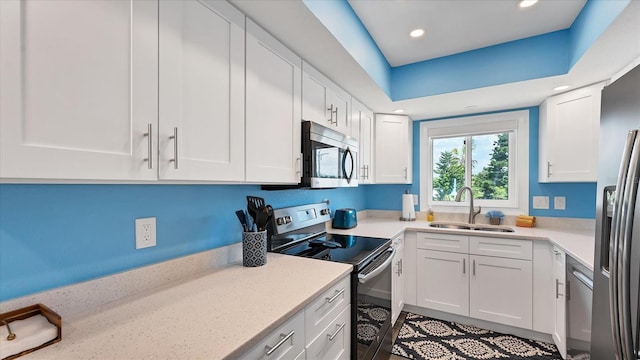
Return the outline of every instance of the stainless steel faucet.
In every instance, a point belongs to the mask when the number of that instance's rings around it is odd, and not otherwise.
[[[455,198],[456,203],[461,201],[461,197],[464,190],[468,190],[470,198],[470,204],[468,222],[470,224],[475,224],[475,218],[481,211],[481,206],[479,206],[477,212],[473,212],[475,211],[474,206],[474,200],[472,190],[470,187],[466,186],[460,189],[457,193],[457,194]]]

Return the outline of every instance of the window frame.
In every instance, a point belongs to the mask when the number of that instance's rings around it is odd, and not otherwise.
[[[460,137],[506,132],[510,132],[509,161],[509,200],[496,200],[474,199],[474,206],[483,206],[483,212],[491,210],[499,210],[508,215],[528,214],[529,202],[529,112],[525,110],[480,115],[466,116],[442,120],[424,121],[420,124],[420,137],[419,141],[420,161],[420,208],[422,212],[430,208],[435,212],[468,213],[469,203],[468,199],[462,202],[436,202],[432,201],[433,151],[433,138]],[[466,169],[471,169],[471,157],[467,156],[465,165]],[[465,186],[470,184],[471,172],[466,172]]]

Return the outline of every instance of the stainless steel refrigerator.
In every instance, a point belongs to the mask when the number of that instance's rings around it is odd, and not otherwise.
[[[640,337],[640,298],[638,292],[640,285],[640,198],[637,193],[640,179],[640,65],[636,67],[603,89],[602,96],[596,219],[596,245],[595,249],[591,349],[591,358],[599,360],[613,359],[632,360],[640,359],[639,349]]]

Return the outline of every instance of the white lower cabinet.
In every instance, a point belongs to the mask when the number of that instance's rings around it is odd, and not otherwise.
[[[469,285],[469,313],[471,317],[522,328],[531,329],[532,325],[532,261],[526,260],[470,255],[471,275]]]
[[[350,338],[351,326],[350,307],[345,307],[340,314],[315,337],[306,347],[306,360],[325,359],[349,359],[350,355]]]
[[[566,260],[565,253],[554,245],[553,250],[554,257],[553,264],[553,268],[555,289],[554,316],[554,323],[552,335],[553,340],[563,358],[566,358],[567,353],[566,326],[566,295],[565,291],[566,277]]]
[[[440,251],[427,250],[417,249],[417,278],[418,282],[417,291],[417,305],[423,307],[446,312],[467,316],[469,313],[469,278],[467,266],[468,255],[464,254]]]
[[[392,265],[391,285],[392,291],[391,296],[392,304],[391,308],[392,318],[392,324],[395,324],[398,317],[404,306],[404,277],[403,273],[404,263],[404,233],[392,240],[392,245],[395,249],[395,253]]]
[[[531,251],[532,241],[472,236],[449,235],[418,233],[417,250],[417,306],[528,329],[532,329],[532,297],[533,285]],[[488,256],[479,254],[504,255],[502,256]],[[443,248],[451,251],[442,251]]]
[[[304,308],[289,319],[239,358],[248,360],[259,359],[296,359],[349,359],[351,346],[351,298],[350,275],[347,275],[320,295]]]
[[[297,359],[301,352],[305,352],[305,320],[304,311],[300,311],[278,328],[268,335],[250,350],[240,357],[240,359],[252,360],[259,359],[267,359],[271,360],[276,359],[282,360],[289,359]]]

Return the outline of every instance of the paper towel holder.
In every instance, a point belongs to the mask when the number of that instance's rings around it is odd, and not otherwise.
[[[401,221],[414,221],[416,220],[415,213],[415,208],[414,210],[415,205],[413,201],[413,195],[409,194],[409,190],[406,190],[405,194],[403,194],[402,211],[402,215],[400,218]],[[405,209],[405,197],[409,197],[410,195],[410,204],[406,205],[410,207],[409,209]]]

